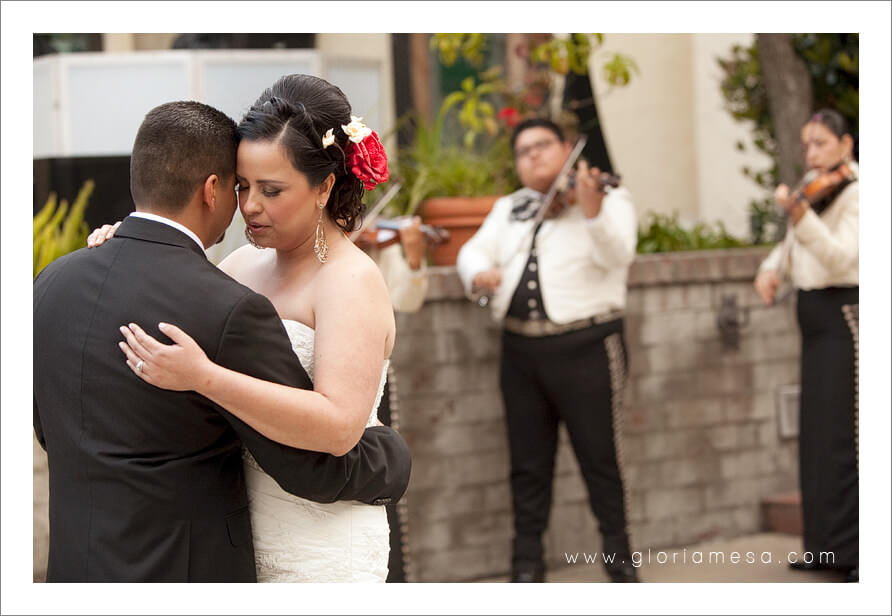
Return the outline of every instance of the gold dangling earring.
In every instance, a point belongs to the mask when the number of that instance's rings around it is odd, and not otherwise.
[[[324,264],[326,262],[328,253],[328,245],[326,241],[323,220],[325,203],[319,203],[320,213],[316,229],[316,233],[314,247],[314,252],[320,262]]]

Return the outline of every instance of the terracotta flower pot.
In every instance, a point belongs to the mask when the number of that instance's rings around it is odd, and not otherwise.
[[[454,265],[460,248],[478,229],[491,209],[498,196],[485,196],[481,197],[438,197],[425,200],[419,207],[419,214],[425,223],[432,225],[446,228],[450,234],[450,239],[433,250],[432,259],[434,265]]]

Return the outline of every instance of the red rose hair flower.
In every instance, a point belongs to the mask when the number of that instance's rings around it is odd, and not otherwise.
[[[345,152],[347,165],[354,175],[362,181],[366,190],[371,190],[378,184],[388,181],[389,175],[386,152],[375,131],[371,131],[360,141],[349,140]]]

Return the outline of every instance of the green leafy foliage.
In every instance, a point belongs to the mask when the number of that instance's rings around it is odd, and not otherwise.
[[[794,49],[806,62],[811,76],[815,108],[828,107],[836,109],[849,121],[855,134],[858,134],[859,104],[858,92],[859,84],[859,34],[795,34],[793,38]]]
[[[461,84],[461,89],[448,95],[441,106],[441,112],[445,106],[446,111],[455,104],[461,103],[461,107],[458,113],[458,119],[461,126],[465,131],[463,138],[465,148],[473,148],[478,134],[485,132],[491,136],[495,136],[498,131],[498,126],[495,120],[495,109],[492,101],[484,99],[497,94],[505,87],[500,78],[500,67],[495,67],[483,73],[481,83],[477,83],[473,77],[466,77]]]
[[[603,75],[608,84],[612,86],[626,86],[631,80],[633,73],[640,73],[640,70],[633,58],[616,52],[609,61],[605,63],[602,69]]]
[[[761,151],[776,159],[773,125],[770,112],[768,92],[763,81],[758,49],[755,43],[749,47],[733,45],[730,58],[716,60],[726,75],[720,86],[726,104],[726,108],[735,120],[743,122],[750,122],[754,145]],[[742,169],[743,174],[765,189],[773,189],[779,179],[776,162],[770,169],[754,173],[748,166]],[[745,151],[745,145],[741,142],[736,142],[737,150]]]
[[[591,34],[576,33],[565,39],[553,38],[538,45],[531,50],[530,57],[532,61],[545,64],[557,74],[564,75],[571,71],[579,75],[588,74],[588,63],[592,51]],[[601,35],[597,35],[598,44],[603,40]]]
[[[414,125],[414,140],[411,145],[401,148],[390,170],[392,178],[398,178],[404,187],[388,207],[390,215],[412,215],[426,198],[437,196],[479,196],[507,194],[520,187],[514,167],[508,134],[493,136],[486,135],[479,141],[465,139],[449,138],[444,134],[444,124],[451,109],[465,99],[465,91],[451,93],[444,101],[433,123],[429,124],[415,114],[409,119]],[[387,190],[387,183],[378,187],[369,196],[370,203]]]
[[[750,228],[751,240],[754,245],[759,245],[775,243],[782,239],[786,230],[786,217],[771,199],[763,202],[753,200],[750,205]]]
[[[686,229],[678,222],[678,214],[667,215],[650,212],[647,219],[643,225],[639,227],[638,234],[637,252],[644,254],[679,251],[735,248],[749,245],[744,241],[729,234],[721,222],[711,225],[704,223],[698,223],[690,229]]]
[[[482,64],[486,47],[486,35],[479,33],[439,33],[431,35],[430,43],[431,49],[438,52],[441,63],[447,66],[452,66],[461,56],[473,66],[478,67]]]
[[[94,188],[94,181],[87,180],[79,192],[69,213],[69,203],[64,199],[57,205],[57,194],[51,193],[44,207],[33,217],[33,274],[35,278],[49,263],[61,256],[85,246],[89,228],[83,217],[90,196]]]

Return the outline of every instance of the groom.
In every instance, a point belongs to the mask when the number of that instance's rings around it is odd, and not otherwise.
[[[375,505],[398,501],[407,487],[411,457],[403,439],[388,427],[370,427],[354,449],[343,457],[293,449],[268,440],[234,416],[193,392],[173,392],[155,388],[133,375],[121,357],[119,326],[129,323],[156,324],[163,319],[187,329],[214,362],[261,379],[309,389],[313,386],[294,353],[277,313],[267,299],[230,279],[207,260],[203,249],[214,244],[229,225],[235,211],[236,125],[225,114],[198,102],[164,103],[147,114],[135,140],[131,161],[131,190],[136,208],[102,249],[81,249],[52,262],[34,281],[34,430],[48,454],[50,475],[50,542],[47,582],[103,581],[256,581],[254,555],[241,452],[244,444],[258,462],[288,492],[315,501],[357,500]],[[156,337],[167,340],[154,326],[145,328]]]

